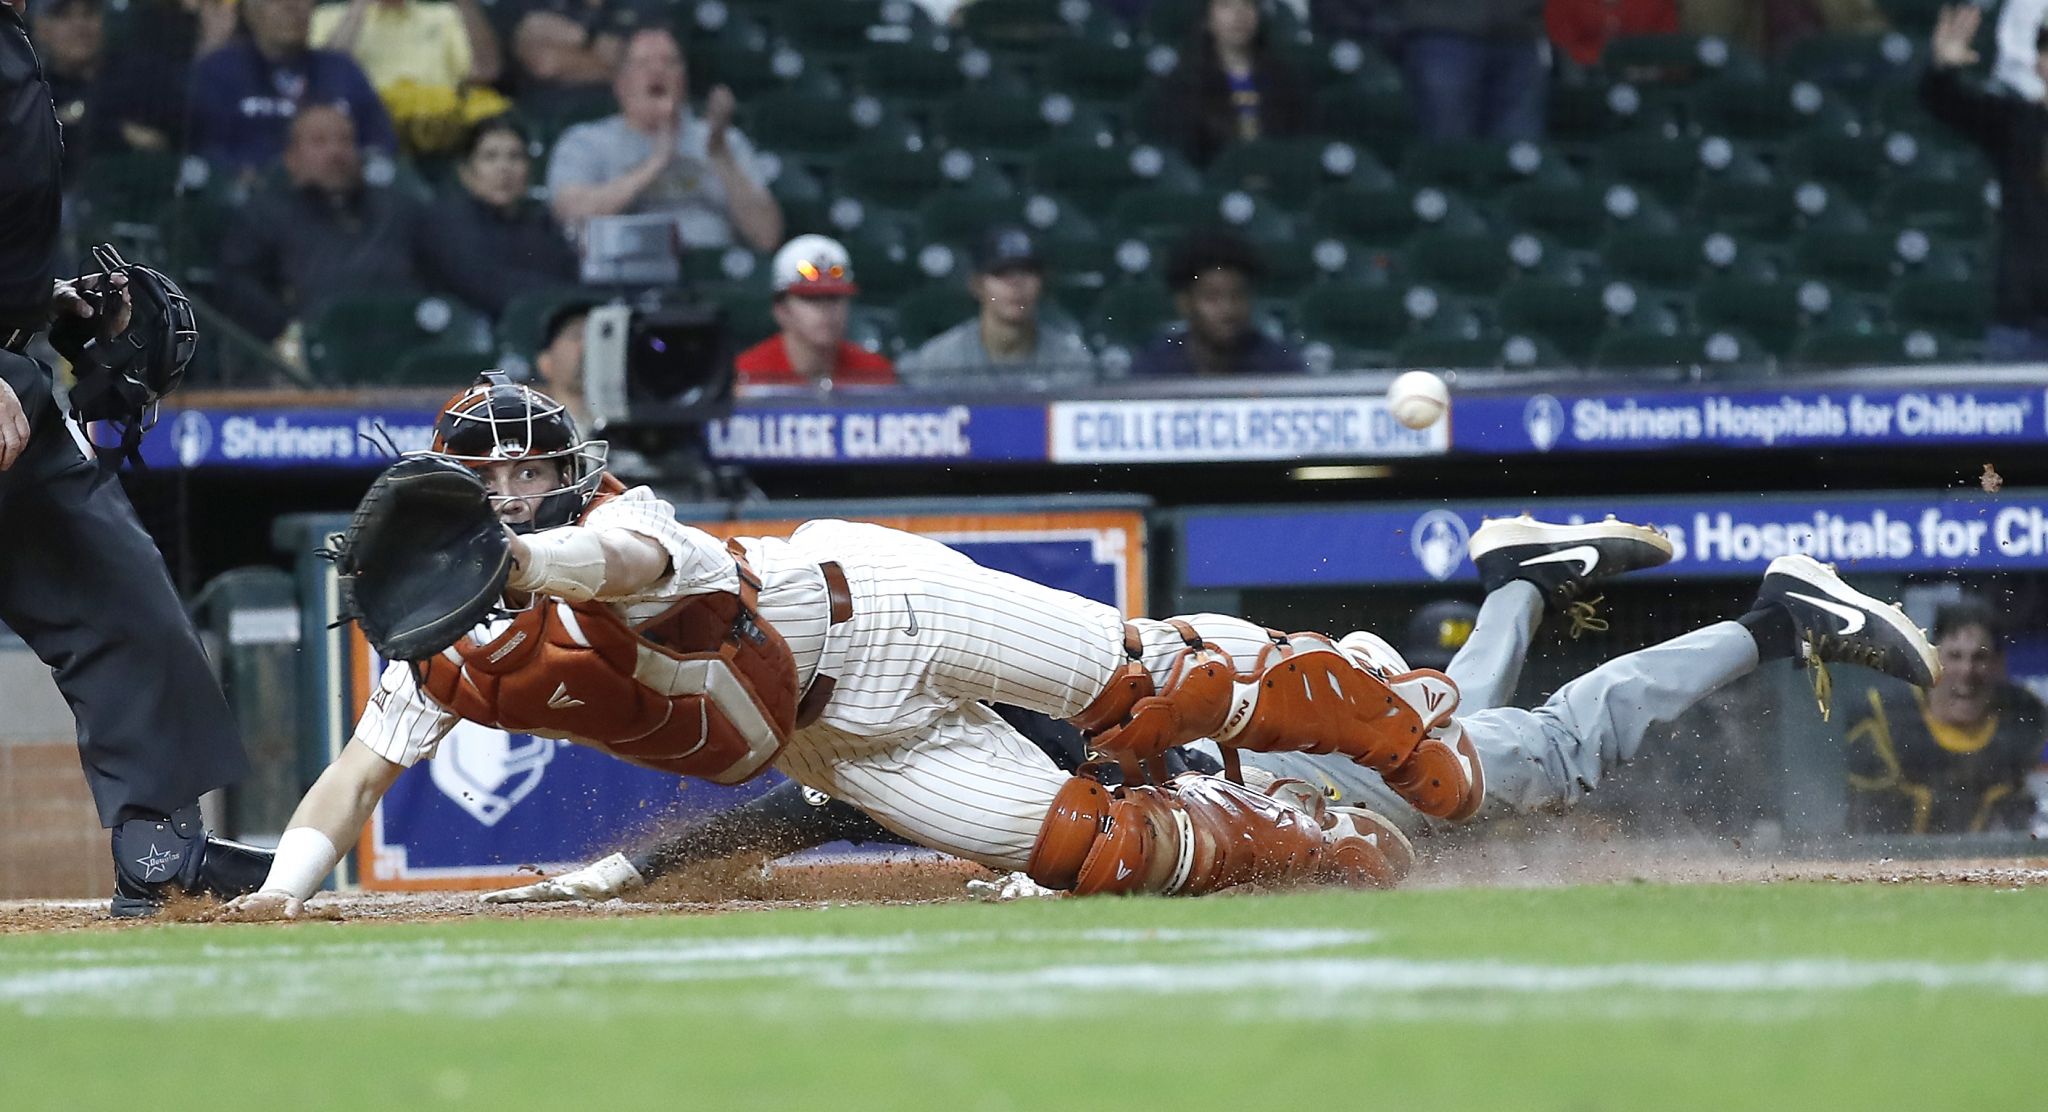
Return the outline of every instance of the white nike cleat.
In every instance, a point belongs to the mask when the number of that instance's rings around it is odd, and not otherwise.
[[[1920,687],[1931,687],[1940,672],[1937,654],[1925,634],[1896,607],[1849,587],[1832,568],[1802,554],[1777,558],[1768,566],[1754,608],[1784,606],[1811,656],[1824,663],[1849,663],[1871,668]]]
[[[1538,588],[1551,608],[1564,613],[1582,602],[1587,586],[1626,572],[1659,566],[1673,558],[1671,541],[1653,528],[1618,521],[1611,517],[1601,522],[1573,525],[1546,523],[1524,515],[1508,519],[1488,519],[1470,536],[1469,553],[1489,592],[1513,580],[1525,580]]]

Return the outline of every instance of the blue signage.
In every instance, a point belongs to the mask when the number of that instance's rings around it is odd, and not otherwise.
[[[1669,566],[1647,574],[1693,579],[1757,575],[1775,557],[1799,552],[1854,572],[1982,572],[2048,569],[2048,490],[2007,491],[1997,495],[1780,495],[1519,503],[1493,502],[1394,505],[1269,512],[1225,510],[1192,512],[1185,519],[1181,554],[1187,587],[1220,588],[1430,584],[1474,581],[1477,577],[1466,553],[1470,534],[1488,517],[1529,512],[1547,521],[1596,521],[1608,514],[1662,529],[1672,540],[1676,556]]]
[[[706,445],[711,456],[724,462],[749,463],[853,462],[858,463],[1035,462],[1046,460],[1046,414],[1044,406],[949,406],[748,407],[706,426]]]
[[[1936,444],[2048,443],[2048,396],[2039,388],[1987,387],[1930,387],[1909,389],[1800,388],[1771,391],[1624,391],[1581,394],[1475,395],[1454,397],[1452,442],[1455,450],[1495,454],[1566,452],[1657,451],[1699,447],[1744,448],[1876,447]]]

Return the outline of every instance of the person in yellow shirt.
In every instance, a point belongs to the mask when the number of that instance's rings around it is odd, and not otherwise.
[[[1888,684],[1865,691],[1865,707],[1848,732],[1851,830],[1863,833],[1963,833],[2026,829],[2034,808],[2026,782],[2041,761],[2048,717],[2039,698],[2008,679],[1999,613],[1981,600],[1967,599],[1938,608],[1933,635],[1942,668],[1938,680],[1928,690]]]
[[[383,99],[406,146],[416,153],[440,153],[450,149],[471,124],[502,112],[510,105],[486,85],[497,79],[502,63],[499,45],[476,0],[347,0],[320,5],[313,14],[310,40],[319,47],[349,54],[359,63]]]

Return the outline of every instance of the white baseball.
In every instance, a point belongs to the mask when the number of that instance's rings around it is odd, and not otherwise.
[[[1406,427],[1418,430],[1432,426],[1448,412],[1450,401],[1447,386],[1441,377],[1429,371],[1416,370],[1400,374],[1390,386],[1387,395],[1387,405],[1396,420]]]

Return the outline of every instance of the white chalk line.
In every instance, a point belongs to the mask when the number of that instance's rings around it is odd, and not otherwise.
[[[1848,994],[1878,989],[2048,996],[2048,962],[1877,960],[1825,957],[1720,962],[1552,964],[1494,958],[1426,959],[1362,952],[1379,941],[1373,931],[1211,929],[942,932],[865,937],[737,936],[644,942],[601,949],[523,948],[480,940],[275,943],[190,949],[101,947],[45,954],[0,952],[0,1011],[31,1015],[203,1016],[617,1014],[622,1010],[744,1012],[768,1019],[835,1008],[846,1013],[960,1020],[1128,1011],[1139,998],[1211,998],[1236,1022],[1300,1017],[1501,1022],[1540,1013],[1608,1016],[1696,1014],[1704,1002],[1716,1002],[1714,1014],[1754,1022],[1812,1012],[1824,998],[1849,1007]],[[642,985],[675,986],[673,996],[625,991]]]

